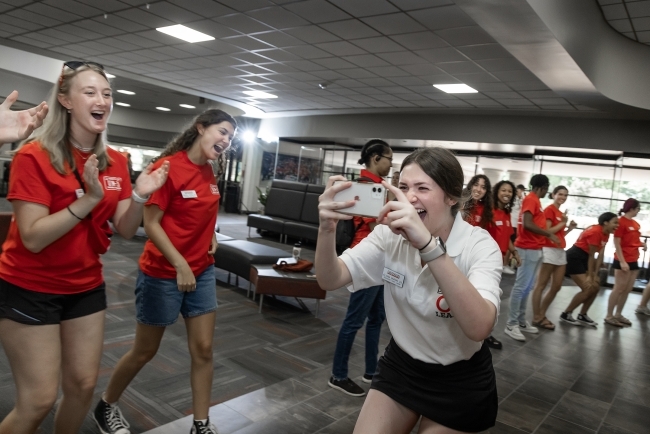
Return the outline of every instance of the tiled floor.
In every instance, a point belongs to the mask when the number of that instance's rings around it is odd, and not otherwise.
[[[346,310],[348,297],[346,290],[333,291],[322,303],[318,319],[313,316],[314,300],[304,301],[313,313],[304,312],[294,300],[265,298],[263,314],[257,314],[257,305],[245,296],[246,281],[240,280],[240,288],[227,284],[227,272],[218,274],[218,308],[215,341],[215,361],[211,416],[222,434],[267,433],[351,433],[364,398],[350,397],[327,387],[337,333]],[[557,323],[557,330],[530,336],[526,343],[515,342],[502,333],[508,308],[507,298],[514,279],[507,275],[502,282],[504,293],[500,321],[493,334],[504,342],[504,350],[493,352],[500,403],[498,423],[489,433],[648,433],[650,428],[650,375],[649,318],[640,318],[632,313],[641,296],[635,293],[630,295],[625,313],[635,324],[630,328],[621,330],[602,325],[609,289],[602,290],[589,314],[601,323],[597,330]],[[179,322],[167,330],[158,355],[144,368],[124,394],[120,404],[135,433],[166,434],[190,432],[191,393],[189,386],[189,361],[183,323]],[[117,360],[132,345],[134,328],[134,302],[133,289],[138,257],[142,250],[143,239],[128,241],[116,238],[111,249],[104,257],[109,306],[105,338],[105,347],[97,394],[101,393]],[[6,358],[0,351],[0,418],[12,408],[15,390]],[[219,219],[222,234],[246,239],[245,217],[222,214]],[[363,371],[363,331],[359,332],[351,357],[351,373],[358,381]],[[577,290],[568,280],[548,313],[554,320]],[[252,231],[256,241],[290,250],[289,246],[259,236]],[[98,433],[88,417],[81,433]],[[52,415],[43,424],[43,432],[52,432]],[[390,334],[384,326],[380,348],[387,344]],[[313,259],[313,250],[303,247],[303,256]]]

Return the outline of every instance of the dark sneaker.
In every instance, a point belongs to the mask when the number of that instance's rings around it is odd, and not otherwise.
[[[569,313],[563,312],[560,316],[560,321],[570,324],[579,326],[583,325],[575,319],[573,317],[571,313]]]
[[[362,381],[369,384],[372,383],[373,375],[365,374],[362,377]]]
[[[93,413],[93,417],[99,429],[102,434],[130,434],[129,423],[124,418],[117,404],[108,404],[102,399],[100,399]]]
[[[363,389],[350,379],[346,378],[345,380],[336,380],[333,376],[328,380],[328,385],[333,388],[341,391],[347,394],[352,396],[359,397],[363,396],[367,393]]]
[[[488,347],[496,349],[502,349],[502,343],[495,338],[491,335],[485,340],[485,341],[488,346]]]
[[[595,328],[597,327],[597,323],[590,318],[587,314],[578,314],[577,319],[578,322],[586,326],[594,327]]]
[[[190,434],[218,434],[217,430],[214,424],[210,424],[209,417],[205,423],[194,420],[193,425],[191,429]]]

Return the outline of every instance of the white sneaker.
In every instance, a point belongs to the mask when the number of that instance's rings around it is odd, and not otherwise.
[[[638,306],[635,311],[637,314],[641,314],[650,316],[650,309],[646,306]]]
[[[539,329],[536,327],[531,325],[530,322],[526,321],[526,323],[522,325],[521,323],[519,326],[519,330],[524,333],[537,334],[539,333]]]
[[[521,333],[520,328],[518,325],[511,326],[507,324],[504,333],[505,331],[505,334],[518,341],[526,341],[526,340],[525,336]]]
[[[503,266],[502,271],[503,275],[504,274],[512,275],[515,274],[515,270],[508,266]]]

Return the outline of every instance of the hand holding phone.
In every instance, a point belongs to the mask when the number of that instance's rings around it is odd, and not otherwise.
[[[355,204],[351,207],[338,210],[338,212],[345,214],[359,216],[374,218],[378,217],[381,210],[386,202],[386,194],[387,190],[382,184],[374,183],[360,183],[356,182],[351,185],[351,187],[339,192],[335,195],[334,200],[338,202],[342,202],[354,200]],[[333,184],[335,185],[344,181],[337,181]]]

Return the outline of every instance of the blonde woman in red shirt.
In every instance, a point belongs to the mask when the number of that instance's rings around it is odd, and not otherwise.
[[[65,63],[48,101],[50,113],[33,137],[16,152],[12,163],[9,197],[15,214],[0,259],[0,339],[10,362],[17,389],[16,405],[0,424],[0,434],[33,434],[57,401],[60,381],[62,391],[54,421],[54,433],[76,433],[82,425],[93,395],[102,354],[106,297],[100,255],[107,251],[112,233],[108,219],[122,237],[131,238],[142,220],[143,202],[166,181],[168,164],[152,172],[151,165],[142,172],[132,189],[125,156],[107,146],[105,133],[112,106],[112,90],[103,67],[94,62],[70,61]]]
[[[549,232],[555,234],[559,240],[559,245],[554,243],[547,239],[542,249],[542,262],[532,296],[533,316],[533,325],[539,328],[550,330],[554,330],[555,326],[546,316],[546,312],[561,287],[564,278],[566,267],[566,245],[565,236],[578,225],[572,220],[567,228],[567,213],[560,211],[560,207],[566,202],[568,195],[568,189],[564,186],[557,186],[548,197],[554,201],[545,208],[544,213],[546,220],[546,227]],[[542,295],[550,279],[551,287],[542,299]]]
[[[640,240],[640,225],[633,219],[640,211],[640,202],[632,197],[625,201],[623,208],[619,212],[619,227],[614,233],[614,244],[616,250],[613,265],[615,272],[615,283],[609,298],[606,318],[603,322],[617,327],[632,326],[631,321],[622,315],[622,311],[639,273],[638,259],[640,255],[639,248],[647,249],[647,245]]]

